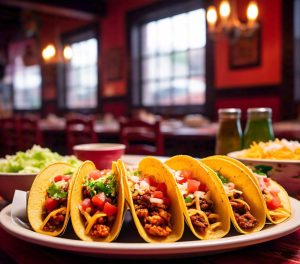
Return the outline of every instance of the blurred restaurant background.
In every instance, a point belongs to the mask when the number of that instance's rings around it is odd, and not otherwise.
[[[141,143],[152,140],[152,146],[157,148],[152,154],[159,155],[189,154],[200,157],[214,154],[218,121],[218,110],[222,108],[238,108],[242,110],[241,123],[244,130],[247,117],[247,108],[267,107],[272,109],[272,119],[275,137],[291,140],[300,140],[300,0],[213,1],[207,0],[90,0],[81,1],[53,0],[0,0],[0,110],[1,156],[30,148],[33,143],[49,148],[62,154],[71,153],[73,144],[93,142],[127,142],[131,138],[122,138],[123,119],[135,118],[151,123],[159,122],[154,134],[132,135]],[[70,118],[87,121],[76,126],[79,135],[72,137],[68,121]],[[88,121],[93,125],[89,132]],[[144,154],[143,150],[137,150],[138,154]]]

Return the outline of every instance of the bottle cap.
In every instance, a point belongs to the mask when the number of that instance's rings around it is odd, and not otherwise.
[[[241,116],[241,109],[237,108],[222,108],[218,110],[218,112],[219,118],[240,118]]]
[[[247,114],[248,118],[271,118],[272,114],[272,109],[270,108],[248,108],[247,110]]]

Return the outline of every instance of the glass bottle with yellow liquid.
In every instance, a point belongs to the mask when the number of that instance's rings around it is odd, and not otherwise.
[[[230,152],[240,150],[242,141],[242,132],[240,120],[241,114],[241,110],[236,108],[224,108],[218,110],[219,126],[216,139],[216,144],[215,153],[218,155],[225,155]]]
[[[274,140],[274,134],[272,124],[272,109],[270,108],[249,108],[247,111],[247,121],[244,133],[243,144],[243,148],[249,148],[253,141],[257,142],[257,143],[261,141],[264,142],[271,140]]]

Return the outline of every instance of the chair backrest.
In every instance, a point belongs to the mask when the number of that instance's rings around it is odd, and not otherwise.
[[[16,152],[17,148],[17,129],[16,122],[15,118],[11,117],[12,118],[4,118],[0,120],[0,125],[1,145],[2,152],[0,153],[2,156],[8,154],[13,154]]]
[[[126,153],[129,154],[154,155],[164,155],[164,141],[162,133],[160,127],[161,122],[158,117],[154,123],[152,123],[137,119],[130,119],[122,118],[119,120],[120,124],[120,140],[122,144],[126,145]]]
[[[42,146],[43,142],[41,130],[39,125],[40,119],[39,117],[35,116],[23,116],[17,118],[17,132],[18,138],[17,142],[18,150],[24,151],[31,148],[35,144]]]
[[[94,126],[95,126],[95,118],[93,117],[74,116],[70,117],[66,117],[66,128],[67,144],[67,148],[68,154],[73,154],[73,146],[78,144],[93,143],[94,143],[98,142],[97,137]]]

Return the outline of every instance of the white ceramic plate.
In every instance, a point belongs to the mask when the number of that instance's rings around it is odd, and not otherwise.
[[[292,212],[292,216],[286,221],[277,225],[266,225],[263,230],[255,233],[244,235],[238,234],[233,230],[225,237],[220,239],[200,241],[194,238],[186,227],[184,236],[180,241],[173,243],[161,243],[149,244],[142,241],[134,227],[133,222],[129,213],[126,216],[120,235],[116,241],[111,243],[106,243],[86,242],[77,239],[72,230],[70,224],[62,237],[51,237],[37,233],[31,230],[27,229],[18,222],[14,222],[11,216],[11,205],[9,205],[2,210],[0,214],[0,223],[4,230],[16,237],[29,242],[57,249],[71,251],[84,254],[118,257],[127,257],[132,258],[154,256],[176,257],[186,255],[200,255],[209,254],[222,251],[235,249],[275,239],[286,235],[296,230],[300,227],[300,201],[291,198]]]

